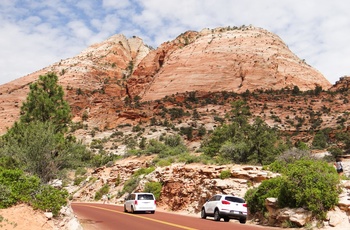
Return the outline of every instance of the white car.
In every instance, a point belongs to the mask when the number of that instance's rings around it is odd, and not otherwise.
[[[156,207],[156,201],[155,196],[151,193],[132,193],[125,199],[124,206],[124,212],[129,212],[133,213],[138,212],[149,212],[153,214],[155,213]]]
[[[231,219],[238,219],[241,224],[246,223],[247,215],[247,205],[243,198],[231,195],[217,194],[212,197],[208,200],[206,202],[203,206],[201,210],[201,218],[204,219],[208,216],[213,216],[215,221],[219,221],[222,217],[226,223]]]

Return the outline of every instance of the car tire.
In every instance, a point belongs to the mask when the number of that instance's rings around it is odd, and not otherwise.
[[[201,217],[202,219],[206,219],[207,216],[204,208],[202,208],[201,213]]]
[[[230,220],[230,218],[226,217],[224,217],[224,221],[227,222],[231,221]]]
[[[151,211],[151,214],[154,214],[155,212],[156,211]]]
[[[125,205],[124,206],[124,212],[127,213],[128,212]]]
[[[245,219],[241,219],[238,221],[242,224],[245,224],[246,223],[246,219],[244,218]]]
[[[220,221],[221,217],[220,216],[219,211],[217,208],[214,213],[214,220],[216,221]]]
[[[131,213],[135,213],[133,206],[131,206]]]

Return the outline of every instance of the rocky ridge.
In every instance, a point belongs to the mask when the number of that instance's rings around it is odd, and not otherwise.
[[[145,112],[146,110],[139,111],[125,107],[125,99],[134,100],[138,96],[142,101],[157,100],[167,96],[196,91],[207,93],[225,91],[238,93],[260,89],[278,89],[297,86],[302,90],[313,90],[316,86],[320,86],[324,89],[329,89],[331,85],[323,75],[293,54],[278,36],[260,28],[251,27],[236,27],[218,28],[211,30],[205,29],[200,32],[189,31],[168,42],[163,43],[159,48],[153,50],[142,42],[141,38],[133,37],[128,39],[121,35],[115,35],[103,42],[90,46],[80,54],[74,57],[62,60],[38,71],[0,86],[0,133],[4,133],[19,117],[19,109],[29,90],[29,84],[37,80],[39,76],[49,72],[55,72],[59,77],[59,83],[63,86],[67,100],[71,106],[75,121],[82,121],[83,114],[88,114],[89,118],[87,122],[89,127],[106,128],[112,129],[125,122],[136,123],[134,119],[144,118],[149,119],[153,116],[152,111]]]
[[[157,50],[151,52],[136,68],[133,75],[128,81],[128,91],[132,96],[139,95],[143,101],[156,100],[172,94],[194,91],[204,91],[208,92],[225,91],[241,93],[247,90],[252,91],[259,89],[270,89],[277,90],[288,87],[292,88],[297,85],[303,91],[313,89],[318,85],[327,90],[331,85],[322,74],[292,53],[278,36],[263,29],[250,26],[244,27],[237,28],[228,28],[205,29],[200,32],[188,32],[181,35],[172,42],[162,44]]]

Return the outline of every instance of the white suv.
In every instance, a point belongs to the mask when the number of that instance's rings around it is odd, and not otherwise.
[[[247,215],[247,205],[244,199],[239,197],[234,196],[230,195],[218,194],[212,197],[208,200],[206,202],[203,206],[201,210],[201,218],[204,219],[208,216],[213,216],[215,221],[219,221],[222,217],[226,223],[231,219],[238,219],[241,224],[246,223]]]
[[[129,212],[133,213],[142,211],[145,212],[150,212],[154,215],[156,208],[156,200],[153,194],[151,193],[132,193],[125,199],[124,206],[124,212]]]

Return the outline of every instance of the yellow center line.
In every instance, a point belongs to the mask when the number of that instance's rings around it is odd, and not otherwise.
[[[135,217],[140,218],[151,221],[175,227],[182,229],[191,230],[196,230],[198,229],[188,227],[181,225],[176,224],[164,221],[154,219],[143,216],[137,215],[132,214],[119,211],[109,209],[105,208],[88,205],[82,204],[76,204],[74,205],[78,205],[92,208],[104,210],[113,212],[121,214],[128,215]]]

